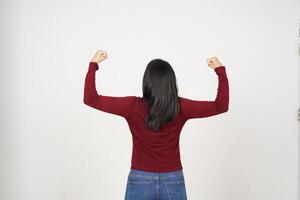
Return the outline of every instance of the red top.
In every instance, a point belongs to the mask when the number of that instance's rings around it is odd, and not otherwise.
[[[95,83],[95,73],[99,68],[98,64],[94,62],[90,62],[88,71],[85,78],[84,95],[84,104],[96,109],[116,115],[124,117],[127,122],[132,135],[133,147],[132,146],[131,169],[141,170],[153,172],[165,172],[179,170],[183,168],[181,164],[180,156],[179,143],[180,133],[185,123],[189,119],[207,117],[226,112],[228,110],[229,100],[229,89],[227,76],[224,66],[220,66],[214,69],[214,70],[218,76],[218,86],[217,95],[215,101],[206,101],[194,100],[182,97],[179,97],[180,111],[176,118],[162,126],[160,133],[154,133],[146,127],[145,120],[147,112],[147,108],[143,102],[143,97],[135,96],[122,96],[122,97],[99,95],[96,90]]]

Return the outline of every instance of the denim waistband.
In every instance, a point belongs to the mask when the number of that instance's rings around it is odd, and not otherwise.
[[[147,171],[139,170],[130,169],[129,176],[134,176],[138,177],[151,178],[155,179],[159,178],[160,179],[169,178],[177,176],[183,176],[183,172],[184,171],[180,170],[165,172],[151,172]]]

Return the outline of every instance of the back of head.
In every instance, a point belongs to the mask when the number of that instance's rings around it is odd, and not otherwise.
[[[154,131],[158,131],[165,123],[170,121],[177,116],[179,112],[178,93],[176,76],[172,67],[168,62],[162,59],[157,58],[150,61],[147,66],[144,73],[143,82],[143,96],[145,105],[150,109],[146,118],[147,127]]]

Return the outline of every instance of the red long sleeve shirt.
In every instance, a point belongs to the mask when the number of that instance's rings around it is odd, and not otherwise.
[[[194,100],[182,97],[179,97],[180,112],[175,119],[163,125],[159,133],[154,133],[145,125],[145,118],[147,114],[147,108],[143,102],[143,98],[139,96],[107,96],[100,94],[98,94],[95,85],[95,73],[99,68],[98,64],[94,62],[90,62],[87,74],[86,74],[84,90],[84,104],[96,109],[109,113],[120,116],[125,118],[131,132],[133,144],[132,148],[131,169],[143,170],[153,172],[163,172],[179,170],[183,168],[181,164],[179,144],[180,133],[186,121],[190,119],[207,117],[226,112],[228,110],[229,100],[229,87],[226,73],[225,66],[220,66],[214,69],[218,77],[218,87],[216,99],[213,101],[206,101]]]

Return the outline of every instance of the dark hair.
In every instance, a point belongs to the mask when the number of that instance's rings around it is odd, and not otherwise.
[[[144,73],[143,80],[143,101],[148,110],[149,111],[145,121],[147,125],[147,127],[154,131],[160,130],[161,127],[166,123],[172,120],[179,113],[179,109],[177,82],[175,74],[171,65],[166,61],[162,59],[158,58],[150,61],[147,66]]]

